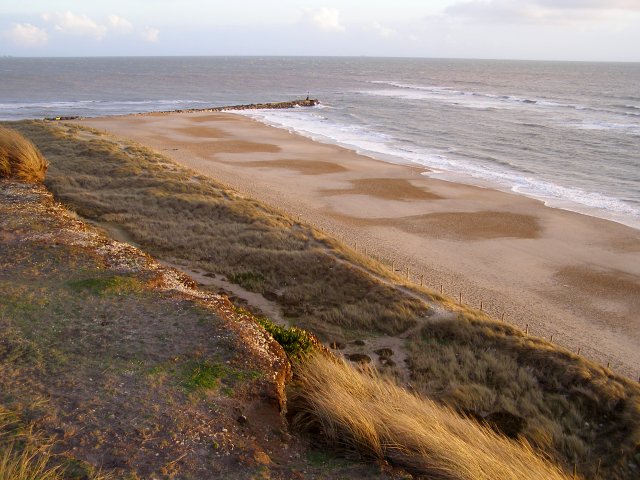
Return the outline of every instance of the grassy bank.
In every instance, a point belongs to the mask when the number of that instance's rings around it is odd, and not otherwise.
[[[345,247],[310,228],[177,165],[153,151],[74,126],[23,121],[15,125],[41,148],[51,163],[47,185],[57,197],[85,217],[113,227],[154,255],[216,275],[221,275],[278,303],[290,322],[317,332],[325,339],[349,340],[365,334],[405,334],[412,388],[515,438],[524,439],[571,470],[575,464],[578,472],[588,478],[633,479],[640,473],[640,390],[637,384],[615,375],[611,371],[482,314],[462,309],[450,319],[432,319],[429,305],[402,289],[393,287],[396,278],[378,278],[366,272],[374,271],[381,277],[386,270],[363,261]],[[418,296],[428,300],[433,294],[418,289]]]
[[[297,366],[297,380],[290,396],[290,405],[294,412],[292,422],[297,428],[315,433],[321,432],[331,445],[339,444],[371,457],[388,460],[423,478],[446,480],[525,480],[529,479],[568,480],[569,476],[559,468],[538,455],[526,444],[510,440],[432,401],[410,393],[372,371],[364,373],[360,372],[341,361],[329,361],[323,355],[314,355]]]
[[[0,179],[0,480],[61,480],[209,478],[251,479],[256,478],[286,479],[300,477],[303,471],[316,478],[384,479],[390,477],[374,466],[324,455],[320,462],[303,441],[292,442],[282,418],[280,407],[289,365],[281,348],[265,333],[251,314],[236,308],[226,298],[197,291],[178,273],[164,268],[141,251],[107,239],[55,203],[43,187]]]

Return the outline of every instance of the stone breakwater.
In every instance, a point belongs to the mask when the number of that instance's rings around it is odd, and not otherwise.
[[[286,109],[300,107],[313,107],[320,103],[318,99],[312,99],[306,98],[306,99],[281,102],[260,103],[204,108],[181,109],[173,110],[159,111],[136,113],[132,115],[164,114],[175,113],[217,112],[221,112],[233,110],[245,110],[268,109]],[[44,120],[53,121],[76,120],[84,118],[79,116],[58,116],[56,117],[48,117]]]

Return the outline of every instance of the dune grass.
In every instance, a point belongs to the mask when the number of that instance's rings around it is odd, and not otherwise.
[[[0,480],[68,480],[82,478],[89,480],[109,480],[111,477],[93,469],[82,468],[82,477],[77,477],[79,462],[73,461],[68,458],[54,455],[52,451],[52,445],[46,441],[41,433],[35,431],[33,426],[28,425],[14,412],[0,405]]]
[[[559,480],[570,478],[560,469],[536,454],[528,444],[509,440],[490,429],[464,418],[447,408],[413,394],[371,371],[363,373],[341,361],[336,361],[324,355],[313,355],[297,366],[296,380],[289,398],[293,425],[301,429],[321,434],[329,443],[402,466],[412,473],[434,480],[523,480],[532,479]]]
[[[419,392],[450,406],[460,412],[488,423],[498,431],[517,438],[525,438],[532,445],[569,465],[574,464],[586,478],[634,478],[640,471],[637,467],[640,457],[640,390],[637,383],[616,375],[610,370],[540,338],[533,337],[510,325],[487,318],[477,312],[463,311],[456,320],[440,322],[436,325],[429,321],[408,340],[408,352],[413,384]]]
[[[45,449],[26,446],[19,450],[14,444],[10,444],[0,451],[0,480],[61,480],[60,468],[56,467],[48,467],[50,456],[49,452]]]
[[[39,447],[32,431],[23,427],[14,413],[0,405],[0,480],[57,480],[61,478],[59,474],[60,467],[48,467],[50,453],[46,447]]]
[[[10,178],[25,182],[40,183],[44,181],[45,175],[48,165],[46,160],[34,144],[25,138],[18,132],[12,129],[5,128],[0,126],[0,178]]]
[[[392,287],[366,273],[373,272],[398,285],[400,278],[370,260],[364,260],[344,245],[253,200],[245,198],[207,178],[179,166],[155,152],[77,126],[51,125],[40,122],[20,122],[14,126],[35,141],[52,163],[46,184],[57,197],[83,216],[116,228],[153,255],[220,275],[278,302],[290,322],[320,335],[324,341],[367,335],[406,333],[411,384],[416,391],[494,428],[497,432],[524,440],[570,469],[574,464],[584,478],[636,479],[640,474],[640,386],[605,368],[543,340],[525,334],[518,329],[443,299],[446,306],[457,312],[457,319],[429,319],[429,307],[402,289]],[[413,286],[412,291],[438,300],[438,295]]]
[[[263,294],[281,304],[285,316],[298,325],[307,327],[326,339],[330,335],[356,331],[397,334],[415,325],[416,319],[427,314],[428,308],[422,302],[406,297],[355,268],[348,262],[336,261],[333,244],[311,227],[302,225],[255,201],[241,197],[236,193],[206,178],[174,164],[160,155],[134,144],[119,144],[98,135],[79,143],[75,138],[78,127],[51,130],[36,122],[22,122],[19,127],[38,143],[52,163],[46,185],[58,198],[86,218],[124,230],[133,241],[155,256],[170,259],[225,276],[247,289]]]

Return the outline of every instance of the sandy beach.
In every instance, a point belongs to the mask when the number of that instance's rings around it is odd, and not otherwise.
[[[528,329],[531,334],[542,336],[591,358],[635,379],[640,375],[640,246],[640,231],[609,221],[552,208],[523,196],[428,178],[422,168],[382,162],[333,145],[319,143],[235,114],[186,113],[137,115],[88,119],[79,123],[140,142],[182,164],[218,180],[245,195],[261,201],[315,225],[371,255],[393,262],[403,273],[407,267],[414,282],[424,275],[425,285],[456,298],[462,293],[463,302],[473,307],[481,306],[495,317]]]

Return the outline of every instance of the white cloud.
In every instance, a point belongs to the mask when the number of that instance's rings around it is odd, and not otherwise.
[[[128,20],[113,14],[108,16],[108,25],[109,29],[115,32],[124,34],[132,32],[134,28],[132,23]]]
[[[551,8],[568,9],[580,9],[603,10],[640,10],[640,2],[637,0],[538,0],[534,2]]]
[[[160,32],[158,29],[150,27],[146,27],[141,33],[141,37],[147,42],[151,43],[155,43],[159,41],[159,36]]]
[[[314,24],[323,29],[328,30],[335,30],[344,31],[345,27],[340,22],[340,14],[339,10],[331,8],[322,8],[318,10],[307,13],[309,13]]]
[[[476,21],[483,21],[493,23],[539,23],[574,24],[582,22],[599,22],[616,19],[626,12],[640,11],[640,1],[636,0],[468,0],[455,3],[445,9],[444,14]]]
[[[43,19],[54,24],[55,30],[65,33],[76,35],[89,36],[99,40],[102,39],[108,30],[107,26],[99,24],[89,17],[83,14],[78,15],[68,11],[61,13],[46,13],[42,15]]]
[[[48,41],[48,36],[45,30],[28,23],[16,24],[7,32],[7,36],[16,44],[29,47],[32,46],[45,45]]]
[[[381,36],[385,38],[389,38],[390,37],[396,33],[395,30],[386,27],[377,22],[374,22],[372,26],[375,31]]]

